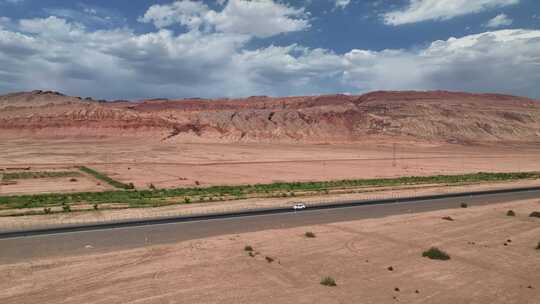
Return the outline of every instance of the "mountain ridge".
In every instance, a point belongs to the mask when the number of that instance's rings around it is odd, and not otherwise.
[[[468,143],[477,142],[504,142],[509,141],[540,142],[540,101],[528,98],[501,94],[479,94],[444,91],[377,91],[359,95],[330,95],[279,97],[257,96],[234,99],[205,99],[197,98],[175,99],[146,99],[134,101],[121,100],[109,101],[69,96],[53,91],[14,92],[0,97],[0,137],[16,132],[29,136],[43,137],[52,136],[92,136],[107,137],[124,136],[147,137],[155,140],[185,142],[201,141],[209,142],[358,142],[369,140],[397,139],[430,142]]]

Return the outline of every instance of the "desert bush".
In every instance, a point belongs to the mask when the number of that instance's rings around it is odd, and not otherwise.
[[[322,278],[320,282],[321,285],[332,287],[337,286],[336,282],[335,281],[332,277],[327,276],[323,278]]]
[[[251,252],[254,250],[252,246],[248,245],[247,244],[244,248],[244,251]]]
[[[44,210],[43,210],[45,214],[50,214],[51,212],[51,208],[44,208]]]
[[[120,189],[119,190],[98,192],[82,192],[70,194],[72,198],[68,199],[66,194],[57,193],[53,194],[20,195],[16,196],[0,196],[0,207],[5,208],[41,208],[50,206],[65,199],[70,204],[81,202],[88,203],[114,203],[123,202],[127,203],[132,207],[143,207],[154,206],[156,198],[176,198],[180,204],[183,197],[212,197],[223,200],[231,198],[245,198],[247,193],[266,193],[277,196],[283,193],[317,192],[324,193],[325,191],[347,187],[382,186],[414,185],[429,184],[448,184],[470,182],[518,180],[523,179],[540,179],[540,172],[502,173],[479,173],[460,175],[414,176],[394,178],[385,178],[311,182],[277,182],[269,184],[226,186],[195,187],[187,188],[162,189],[158,191],[144,190],[136,190],[133,184],[125,184],[115,181],[99,172],[86,167],[81,167],[80,170],[99,179],[98,184],[108,183]]]
[[[508,210],[506,214],[508,216],[513,216],[511,217],[516,216],[515,212],[512,210]]]
[[[99,205],[96,203],[97,204],[93,204],[93,208],[94,210],[98,210],[99,209]]]
[[[536,247],[536,250],[540,250],[540,241],[539,241]]]
[[[422,255],[423,257],[427,257],[431,259],[440,260],[449,260],[450,258],[450,256],[445,252],[441,250],[436,247],[431,247],[430,249],[423,252]]]
[[[62,208],[64,212],[71,212],[71,208],[70,205],[63,205]]]
[[[133,189],[135,188],[133,184],[134,183],[125,184],[115,180],[106,175],[102,173],[87,167],[83,166],[82,165],[79,169],[83,172],[87,173],[87,174],[91,175],[97,179],[105,182],[116,188],[130,190],[128,189]]]
[[[268,263],[270,263],[274,262],[274,258],[267,256],[265,258]]]
[[[466,203],[462,203],[460,204],[461,208],[467,208],[468,206],[468,204]]]
[[[68,181],[72,182],[76,182],[79,181],[75,178],[72,178]]]
[[[529,217],[533,217],[540,218],[540,213],[539,211],[536,211],[532,212],[529,216]]]
[[[154,184],[152,182],[149,186],[150,189],[152,190],[156,190],[156,188]]]
[[[184,199],[184,203],[186,204],[190,204],[191,203],[191,199],[189,197],[185,197]]]
[[[65,177],[76,177],[82,175],[78,172],[68,171],[42,171],[38,172],[28,171],[22,172],[16,172],[4,173],[2,176],[2,180],[8,180],[31,179],[48,178]]]
[[[455,220],[451,217],[449,216],[445,216],[441,218],[444,220],[451,221],[453,221]]]
[[[316,236],[313,232],[309,231],[305,233],[305,237],[310,238],[315,238]]]

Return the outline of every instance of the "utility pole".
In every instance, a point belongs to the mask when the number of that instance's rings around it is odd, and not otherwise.
[[[392,166],[395,167],[397,166],[396,152],[396,148],[397,144],[395,143],[393,143],[393,159]]]

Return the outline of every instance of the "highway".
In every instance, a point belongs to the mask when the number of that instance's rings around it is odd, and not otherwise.
[[[540,198],[540,189],[536,188],[514,192],[488,193],[453,197],[406,199],[396,202],[387,201],[373,204],[360,204],[348,202],[342,206],[333,205],[322,208],[292,212],[280,210],[250,214],[242,214],[186,220],[178,219],[170,219],[159,221],[141,222],[80,229],[70,229],[37,233],[26,235],[0,235],[0,264],[29,261],[38,258],[108,252],[116,250],[129,249],[159,244],[164,244],[229,234],[235,234],[272,229],[287,228],[382,217],[401,214],[425,212],[444,209],[459,208],[461,203],[467,203],[470,207],[529,199]]]

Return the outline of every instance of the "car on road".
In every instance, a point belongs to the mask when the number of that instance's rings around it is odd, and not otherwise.
[[[293,205],[293,209],[296,210],[303,210],[307,208],[305,204],[299,203],[297,203]]]

